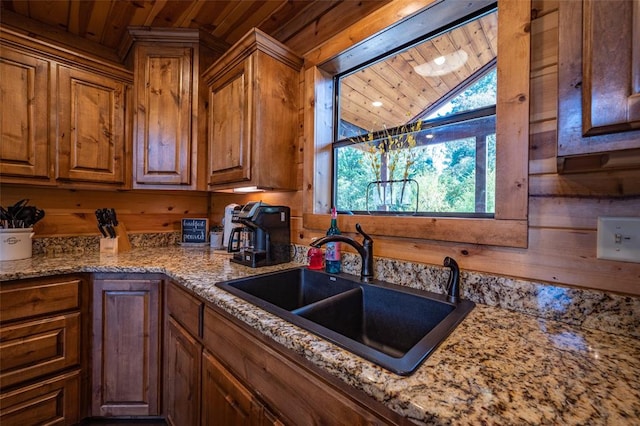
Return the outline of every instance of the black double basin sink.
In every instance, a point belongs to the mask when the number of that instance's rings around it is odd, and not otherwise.
[[[456,327],[476,305],[471,301],[461,300],[457,303],[449,303],[444,295],[419,290],[375,280],[363,284],[357,276],[346,274],[331,274],[300,267],[291,269],[218,283],[217,286],[291,323],[332,342],[357,355],[400,375],[410,375]]]

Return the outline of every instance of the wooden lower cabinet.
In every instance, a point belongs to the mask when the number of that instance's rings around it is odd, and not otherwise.
[[[177,284],[168,283],[165,291],[165,277],[161,275],[117,274],[94,274],[91,292],[86,279],[68,276],[3,282],[0,286],[0,426],[55,425],[73,425],[88,417],[148,417],[164,415],[169,425],[182,426],[294,425],[343,424],[356,425],[408,424],[407,420],[366,395],[324,372],[293,352],[279,345],[214,305],[209,305]]]
[[[204,349],[206,343],[202,339],[202,327],[204,302],[186,291],[177,284],[170,282],[166,289],[166,311],[163,380],[164,415],[169,425],[180,426],[199,426],[281,425],[276,415],[270,411],[260,400],[217,360],[214,354],[216,348]]]
[[[112,279],[93,279],[92,374],[92,416],[155,416],[160,414],[160,355],[161,329],[160,325],[162,280],[148,279],[128,278]]]
[[[337,425],[369,425],[410,424],[406,419],[364,394],[323,371],[293,352],[273,342],[252,328],[213,305],[207,304],[175,283],[169,283],[166,293],[165,360],[163,389],[164,395],[164,414],[169,424],[184,426],[242,426],[293,425],[300,426],[326,424]]]
[[[233,376],[212,354],[205,350],[202,357],[202,426],[228,426],[279,425],[283,424],[261,402],[256,396]]]
[[[169,425],[178,426],[198,425],[200,421],[200,388],[202,345],[192,336],[173,318],[169,316],[165,336],[165,364],[164,373],[164,405],[166,421]]]
[[[85,365],[81,350],[83,307],[81,302],[85,280],[73,275],[0,282],[0,426],[55,425],[75,425],[81,417],[82,394],[87,387],[83,382],[81,367]]]
[[[80,370],[76,370],[4,393],[0,394],[0,425],[5,426],[56,425],[72,425],[78,423],[80,419],[79,401],[80,387]]]
[[[203,424],[288,424],[300,426],[325,424],[338,425],[374,425],[409,424],[408,420],[361,392],[322,371],[294,353],[273,343],[259,333],[215,307],[207,306],[204,311],[203,341],[205,348],[216,354],[215,358],[205,352],[203,359]],[[223,420],[230,419],[233,423],[218,422],[215,417],[213,423],[206,423],[207,415],[204,410],[214,408],[220,411]],[[258,401],[264,411],[266,406],[272,414],[264,414],[260,417],[254,415],[254,401]]]

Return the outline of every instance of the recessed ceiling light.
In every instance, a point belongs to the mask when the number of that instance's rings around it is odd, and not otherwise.
[[[372,101],[372,106],[376,107],[380,107],[384,104],[380,101],[374,101],[373,103]]]
[[[414,69],[419,75],[426,77],[433,77],[445,75],[461,68],[466,62],[468,58],[467,52],[461,49],[452,53],[442,56],[437,57],[431,61],[415,66]]]

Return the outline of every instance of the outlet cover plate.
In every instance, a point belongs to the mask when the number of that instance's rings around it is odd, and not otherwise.
[[[598,217],[597,232],[597,258],[602,259],[623,261],[640,263],[640,217]]]

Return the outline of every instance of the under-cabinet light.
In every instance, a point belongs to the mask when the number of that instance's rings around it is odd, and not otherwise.
[[[248,187],[244,187],[234,188],[233,191],[235,193],[248,193],[259,192],[263,192],[266,190],[264,189],[259,188],[256,186],[252,186]]]

